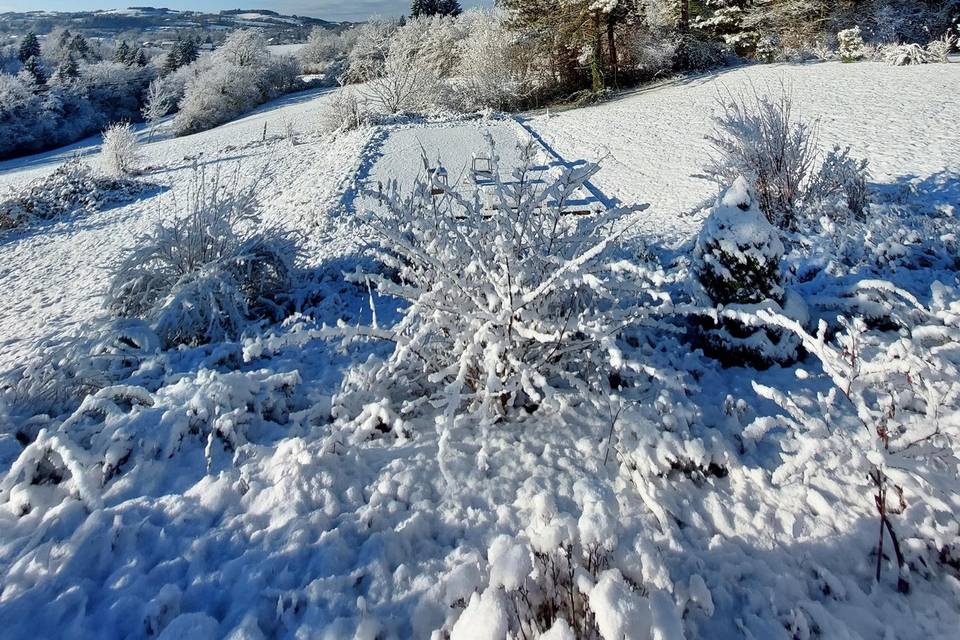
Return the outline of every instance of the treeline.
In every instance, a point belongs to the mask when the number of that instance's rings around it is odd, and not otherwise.
[[[345,84],[359,85],[337,101],[330,125],[336,129],[372,121],[385,114],[528,108],[560,101],[592,101],[615,89],[675,74],[712,68],[740,61],[774,62],[842,58],[837,34],[858,26],[865,52],[900,43],[926,43],[955,30],[960,11],[960,0],[932,2],[789,0],[497,0],[495,11],[461,11],[459,4],[443,0],[413,0],[410,19],[375,20],[340,34],[316,29],[299,55],[305,70]],[[937,50],[953,45],[947,38]]]
[[[0,57],[0,158],[20,156],[68,144],[98,132],[115,122],[155,121],[175,111],[174,132],[178,135],[196,132],[227,121],[264,102],[299,87],[299,66],[293,58],[270,56],[262,33],[250,30],[234,31],[212,54],[200,57],[200,42],[191,38],[179,38],[167,52],[152,56],[138,44],[93,42],[61,29],[41,40],[34,34],[27,34],[13,50]]]

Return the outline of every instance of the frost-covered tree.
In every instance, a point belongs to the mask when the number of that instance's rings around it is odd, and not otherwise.
[[[117,177],[127,177],[138,173],[140,166],[141,160],[137,138],[130,122],[112,124],[103,133],[103,141],[101,147],[101,157],[104,167],[109,175]]]
[[[113,61],[119,63],[127,63],[131,54],[131,49],[126,41],[122,41],[115,50],[113,57]]]
[[[498,14],[491,12],[471,11],[460,18],[464,37],[459,43],[455,75],[455,93],[459,98],[459,105],[466,110],[475,110],[484,108],[505,109],[517,102],[528,89],[531,81],[522,65],[515,64],[518,58],[517,45],[513,34]]]
[[[152,137],[154,128],[159,120],[170,113],[175,106],[178,98],[171,83],[166,82],[162,79],[158,78],[152,81],[147,89],[146,96],[141,113],[142,117],[150,124]]]
[[[372,20],[358,28],[355,43],[349,54],[349,63],[348,74],[352,81],[361,82],[380,77],[384,74],[384,68],[393,35],[398,28],[397,24],[391,21]]]
[[[364,72],[366,82],[362,90],[363,95],[387,113],[397,113],[403,111],[415,111],[437,101],[439,86],[439,72],[425,58],[426,46],[431,40],[424,37],[422,27],[432,24],[436,18],[416,18],[409,21],[402,27],[393,30],[386,44],[386,54],[382,61],[378,58],[382,51],[371,48],[372,55],[362,60],[364,66],[356,67]],[[374,30],[371,35],[376,36],[381,30]],[[372,40],[369,44],[373,45],[377,42]]]
[[[80,74],[79,63],[71,56],[66,56],[58,65],[54,73],[51,77],[51,83],[60,85],[67,84],[79,78]]]
[[[48,78],[47,73],[39,57],[33,56],[23,61],[21,73],[26,75],[36,86],[41,87],[46,84]]]
[[[703,11],[692,20],[692,28],[702,33],[707,37],[716,40],[722,41],[740,54],[746,54],[752,52],[756,39],[756,33],[744,25],[745,10],[750,4],[750,0],[704,0],[703,5]]]
[[[177,136],[204,130],[223,123],[266,101],[277,97],[297,87],[299,68],[294,58],[269,55],[265,41],[259,32],[246,30],[233,33],[215,53],[196,62],[195,73],[188,73],[184,83],[183,96],[179,103],[179,111],[173,122],[173,128]]]
[[[32,58],[40,59],[41,51],[39,41],[35,33],[29,32],[24,37],[18,50],[18,57],[21,63],[25,63]]]

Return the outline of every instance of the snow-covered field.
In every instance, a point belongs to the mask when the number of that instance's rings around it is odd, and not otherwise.
[[[628,409],[597,416],[572,401],[501,424],[456,423],[443,437],[428,413],[411,418],[385,403],[375,406],[364,430],[335,418],[341,382],[349,368],[390,348],[381,344],[340,345],[320,338],[319,325],[370,323],[372,305],[385,325],[396,313],[388,301],[340,280],[368,241],[354,223],[366,203],[359,194],[395,179],[408,186],[421,170],[420,155],[442,160],[457,183],[489,132],[507,170],[518,161],[513,144],[531,135],[552,159],[603,161],[593,186],[605,197],[651,207],[634,215],[631,242],[677,249],[695,237],[716,187],[696,175],[706,162],[716,96],[748,87],[773,94],[788,86],[806,117],[819,118],[823,144],[843,143],[870,160],[873,188],[884,193],[913,189],[934,206],[960,207],[960,66],[910,67],[828,64],[745,67],[629,93],[601,105],[551,115],[388,126],[329,136],[319,130],[319,114],[331,97],[323,91],[292,95],[217,129],[178,139],[141,131],[148,180],[161,187],[141,201],[0,236],[0,372],[19,365],[53,339],[82,332],[99,319],[112,267],[182,194],[195,167],[239,172],[245,181],[269,169],[260,191],[265,220],[301,236],[306,265],[321,274],[323,296],[310,313],[240,343],[162,353],[142,365],[128,388],[76,412],[67,428],[85,443],[109,433],[132,450],[123,472],[104,480],[86,471],[88,451],[65,446],[64,416],[22,421],[0,409],[0,623],[3,637],[322,638],[502,638],[518,612],[505,591],[559,565],[564,544],[606,551],[590,571],[580,567],[572,580],[586,594],[604,638],[955,638],[960,624],[960,580],[948,570],[916,571],[910,595],[899,594],[889,566],[880,585],[873,582],[877,522],[868,487],[853,470],[838,466],[787,482],[773,476],[783,459],[778,442],[743,443],[740,433],[752,417],[777,413],[773,403],[758,396],[751,383],[796,390],[807,375],[798,369],[725,370],[704,356],[675,350],[679,342],[640,345],[629,357],[643,358],[662,387],[644,391]],[[97,153],[99,140],[90,139],[66,150],[0,163],[0,187],[13,188],[47,174],[72,153]],[[48,449],[60,450],[70,478],[28,486],[21,478],[44,455],[42,446],[26,461],[16,431],[42,429]],[[221,421],[241,437],[225,448],[201,422]],[[383,422],[401,425],[390,438],[377,436]],[[947,545],[957,524],[936,523]],[[559,623],[546,638],[573,638]],[[282,387],[286,405],[273,406]],[[809,389],[826,392],[822,379]]]

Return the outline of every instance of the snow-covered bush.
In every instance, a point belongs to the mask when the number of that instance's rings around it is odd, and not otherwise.
[[[233,33],[209,59],[202,58],[187,68],[183,97],[179,105],[179,111],[172,124],[176,135],[184,135],[208,129],[230,120],[262,103],[293,90],[299,85],[298,66],[294,58],[269,55],[263,36],[256,32],[238,31]],[[191,67],[197,68],[191,75]]]
[[[861,288],[872,288],[899,307],[900,332],[870,333],[862,320],[839,317],[840,334],[831,340],[827,323],[822,321],[815,336],[794,321],[772,312],[759,311],[758,320],[798,335],[807,351],[816,357],[833,388],[814,403],[798,402],[790,395],[754,382],[756,392],[780,406],[784,416],[758,419],[744,430],[745,441],[761,440],[773,427],[784,426],[789,430],[782,444],[784,463],[773,474],[774,484],[790,484],[811,473],[840,468],[863,472],[854,476],[881,520],[876,552],[876,578],[879,582],[887,557],[883,541],[890,540],[898,573],[898,590],[908,592],[912,571],[930,571],[958,540],[954,515],[959,507],[958,446],[960,435],[960,387],[956,346],[960,333],[957,323],[960,300],[955,292],[935,282],[930,306],[921,305],[912,295],[884,281],[860,283]]]
[[[135,121],[139,119],[144,93],[155,73],[152,69],[113,63],[103,62],[94,64],[84,64],[79,67],[78,76],[65,83],[52,82],[41,89],[29,78],[22,74],[15,76],[0,74],[0,157],[22,155],[70,143],[101,130],[111,123],[121,121]]]
[[[835,216],[839,213],[851,213],[856,219],[864,220],[869,202],[867,186],[868,170],[868,161],[863,159],[858,160],[851,156],[849,146],[845,150],[836,145],[825,157],[818,172],[812,179],[806,197],[811,206],[826,210],[827,215]]]
[[[463,26],[464,35],[458,50],[458,65],[456,69],[454,84],[459,106],[467,111],[489,108],[501,110],[510,107],[525,90],[527,80],[521,70],[514,67],[514,36],[496,13],[472,10],[459,19]]]
[[[375,124],[376,116],[369,111],[364,100],[360,98],[356,91],[349,87],[341,87],[327,104],[320,114],[320,125],[322,130],[333,133],[351,130],[362,126]]]
[[[928,55],[925,49],[917,43],[911,44],[892,44],[883,46],[878,50],[878,54],[882,61],[894,66],[905,66],[921,64],[928,62]]]
[[[672,73],[673,69],[673,63],[677,45],[674,39],[663,35],[640,30],[628,42],[625,61],[632,66],[638,79],[642,81],[651,80]]]
[[[183,212],[173,201],[171,213],[126,256],[117,267],[107,297],[107,307],[119,317],[144,319],[166,345],[197,344],[239,337],[242,331],[258,319],[282,315],[282,299],[293,284],[296,247],[281,231],[259,229],[259,209],[256,193],[260,180],[241,187],[238,173],[224,181],[219,170],[210,177],[199,171],[192,179]]]
[[[865,44],[859,26],[854,26],[853,28],[842,30],[837,34],[838,46],[838,50],[840,58],[843,62],[853,62],[861,60],[865,57]]]
[[[117,177],[124,177],[134,175],[139,171],[141,161],[136,134],[129,122],[113,124],[104,131],[101,149],[101,157],[105,168],[110,175]]]
[[[427,19],[412,20],[391,33],[385,56],[381,64],[379,60],[367,70],[362,91],[363,95],[388,115],[406,111],[420,111],[439,103],[443,88],[437,70],[432,67],[425,58],[425,36],[421,29]]]
[[[779,234],[759,209],[755,196],[744,177],[740,177],[718,200],[705,222],[697,239],[694,254],[697,279],[709,306],[727,309],[752,309],[758,306],[769,306],[779,311],[785,299],[781,266],[784,250]],[[716,321],[705,320],[705,340],[708,351],[725,356],[725,360],[763,364],[788,361],[796,355],[797,340],[782,332],[748,327],[734,319],[723,318]]]
[[[956,42],[956,37],[947,32],[942,38],[931,41],[925,48],[916,43],[906,44],[891,44],[880,47],[877,54],[879,59],[894,66],[904,66],[933,63],[944,63],[949,62],[949,56]]]
[[[359,329],[345,326],[330,330],[332,335],[388,339],[397,345],[387,361],[366,363],[348,375],[334,408],[337,416],[356,421],[361,439],[375,433],[379,425],[389,432],[414,398],[433,398],[451,422],[461,411],[491,419],[553,402],[560,389],[575,389],[586,401],[608,386],[608,376],[623,366],[616,344],[618,332],[627,324],[642,323],[671,303],[657,293],[652,269],[620,259],[615,250],[622,231],[613,231],[611,224],[634,209],[602,209],[585,216],[564,215],[564,204],[598,170],[595,164],[541,168],[532,142],[521,145],[521,161],[509,183],[500,179],[491,141],[492,184],[466,196],[448,187],[436,170],[431,181],[419,180],[412,193],[404,197],[394,189],[381,196],[386,210],[374,215],[368,233],[379,240],[380,258],[393,277],[375,273],[350,276],[359,283],[375,286],[380,294],[408,301],[402,320],[388,330],[376,326]]]
[[[777,100],[755,94],[751,100],[731,96],[729,100],[720,101],[715,131],[708,139],[717,151],[705,173],[722,185],[732,184],[740,176],[746,176],[756,193],[759,206],[772,224],[781,229],[794,228],[797,224],[805,189],[816,158],[816,127],[796,115],[792,96],[785,90]]]
[[[927,61],[933,63],[944,63],[949,62],[949,56],[953,50],[957,42],[957,37],[948,32],[941,38],[932,41],[926,46]]]
[[[109,178],[97,174],[78,156],[60,166],[52,173],[29,184],[21,190],[0,201],[0,229],[21,226],[35,220],[47,220],[78,211],[93,211],[133,199],[150,186],[140,182],[123,178]]]

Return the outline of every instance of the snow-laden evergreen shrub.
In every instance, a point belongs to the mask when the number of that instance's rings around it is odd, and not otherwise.
[[[435,172],[433,180],[420,179],[410,194],[402,196],[395,188],[383,196],[385,210],[374,213],[366,232],[378,240],[378,254],[391,277],[376,273],[353,274],[356,282],[409,303],[395,327],[333,328],[330,334],[385,339],[397,344],[387,361],[366,363],[348,374],[341,394],[334,401],[337,416],[355,421],[362,439],[381,431],[396,431],[405,413],[427,398],[443,408],[449,421],[462,412],[493,420],[524,407],[530,410],[551,403],[560,390],[575,390],[587,401],[608,386],[609,375],[624,365],[618,354],[617,337],[624,326],[645,321],[670,302],[651,284],[657,273],[626,259],[616,251],[622,230],[613,225],[632,209],[599,209],[589,215],[565,215],[563,206],[598,169],[593,163],[548,169],[538,165],[534,143],[521,145],[521,162],[509,183],[500,178],[492,142],[493,184],[465,194],[454,191]]]
[[[853,28],[842,30],[837,35],[838,47],[838,51],[840,58],[843,62],[853,62],[861,60],[865,57],[865,44],[859,26],[854,26]]]
[[[280,315],[282,300],[293,284],[296,247],[286,235],[275,229],[261,230],[256,190],[262,185],[258,179],[245,186],[239,185],[239,173],[224,181],[219,170],[210,177],[199,171],[193,177],[182,211],[176,201],[171,201],[170,214],[125,257],[117,267],[107,297],[107,307],[118,316],[144,319],[160,337],[165,345],[196,344],[238,337],[254,320]]]
[[[758,205],[773,225],[781,229],[796,228],[804,195],[804,190],[816,158],[816,126],[797,116],[792,96],[785,90],[777,100],[755,93],[752,99],[731,96],[729,100],[720,101],[715,131],[708,139],[717,151],[705,173],[722,185],[730,185],[742,175],[747,178],[755,191]]]
[[[22,226],[36,220],[46,220],[80,211],[94,211],[133,199],[151,186],[135,180],[105,177],[96,173],[80,157],[75,157],[60,166],[50,175],[37,179],[18,192],[13,193],[0,201],[0,229]]]
[[[137,138],[130,122],[113,124],[104,131],[101,152],[102,161],[107,172],[112,176],[123,177],[134,175],[139,171],[141,160],[139,152]]]
[[[781,266],[784,250],[778,231],[767,220],[758,207],[756,197],[745,178],[739,177],[718,200],[705,222],[697,239],[694,254],[696,276],[710,306],[725,309],[736,308],[753,309],[759,306],[770,306],[779,311],[785,299]],[[721,318],[716,322],[706,321],[705,341],[708,351],[724,355],[734,362],[766,364],[787,361],[796,356],[797,340],[782,332],[751,328],[732,318]]]

